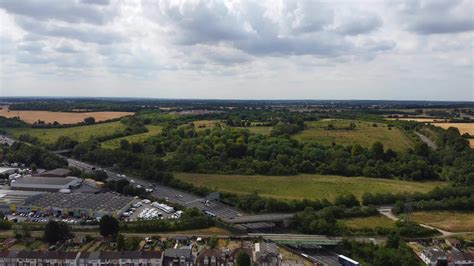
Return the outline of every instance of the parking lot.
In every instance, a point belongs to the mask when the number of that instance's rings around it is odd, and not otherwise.
[[[130,209],[125,212],[123,216],[125,220],[129,221],[146,220],[169,219],[177,219],[181,217],[182,211],[176,211],[172,208],[168,206],[161,204],[162,207],[158,207],[161,205],[156,202],[152,202],[145,200],[140,202],[133,205]],[[170,209],[166,209],[167,206]]]

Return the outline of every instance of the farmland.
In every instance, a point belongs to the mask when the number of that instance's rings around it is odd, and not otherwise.
[[[474,123],[432,123],[432,125],[438,126],[445,129],[452,127],[458,128],[461,134],[467,133],[474,136]]]
[[[374,142],[379,141],[383,143],[386,148],[390,148],[397,151],[404,151],[414,145],[411,141],[403,132],[396,128],[389,129],[386,124],[378,123],[373,123],[351,120],[343,120],[328,119],[319,121],[306,123],[307,129],[294,135],[294,138],[306,142],[315,142],[330,146],[333,143],[344,145],[348,145],[359,144],[365,147],[370,147]],[[351,130],[347,128],[351,122],[355,124],[355,129]],[[332,130],[327,129],[330,124],[336,128]],[[374,124],[378,125],[374,128]]]
[[[374,228],[378,227],[383,228],[394,228],[395,226],[395,222],[387,217],[382,215],[377,215],[379,216],[374,216],[357,218],[345,219],[340,221],[342,224],[352,229]]]
[[[422,123],[442,122],[446,121],[444,120],[446,119],[428,118],[418,118],[414,117],[408,118],[408,117],[406,118],[387,118],[385,119],[391,121],[389,120],[396,121],[394,120],[407,121],[414,121]]]
[[[160,133],[163,127],[158,125],[147,125],[148,132],[144,133],[127,136],[119,138],[112,139],[101,143],[101,147],[107,149],[114,149],[119,147],[122,140],[126,140],[130,143],[135,143],[142,142],[149,137],[156,135]]]
[[[126,116],[129,116],[135,114],[132,112],[69,112],[61,112],[41,111],[37,111],[9,110],[7,106],[3,106],[0,110],[0,115],[9,118],[18,117],[27,123],[32,124],[40,120],[46,123],[52,123],[56,121],[61,124],[76,124],[84,121],[85,118],[90,117],[94,117],[97,122],[109,120]]]
[[[262,196],[288,200],[295,199],[327,199],[332,200],[338,195],[349,193],[353,194],[360,199],[365,192],[379,193],[392,192],[390,193],[408,192],[427,192],[438,186],[442,186],[446,183],[440,182],[416,182],[360,177],[352,177],[317,175],[275,176],[222,175],[179,173],[175,176],[181,180],[191,183],[197,186],[203,186],[221,191],[239,194],[249,194],[255,192]]]
[[[86,141],[92,138],[111,134],[115,132],[120,132],[125,129],[125,125],[120,122],[109,122],[111,123],[106,123],[84,126],[73,127],[67,128],[50,128],[46,129],[26,128],[13,128],[6,130],[17,138],[23,134],[29,134],[34,137],[38,138],[40,142],[48,144],[53,143],[61,136],[66,136],[78,141]]]
[[[436,211],[428,212],[422,211],[424,212],[415,212],[411,214],[411,219],[417,222],[425,224],[451,232],[470,232],[474,231],[474,213],[470,212],[458,212],[440,211]]]
[[[461,134],[468,133],[469,135],[474,136],[474,123],[430,123],[433,125],[446,129],[450,127],[453,127],[458,128]],[[469,139],[471,148],[474,148],[474,139]]]

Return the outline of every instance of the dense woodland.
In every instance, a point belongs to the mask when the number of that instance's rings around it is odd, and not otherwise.
[[[467,139],[454,128],[446,130],[414,122],[396,121],[387,122],[371,111],[338,111],[333,109],[319,110],[303,113],[293,112],[283,109],[245,107],[199,115],[176,116],[153,110],[139,110],[136,116],[121,119],[127,129],[123,131],[80,143],[67,137],[59,137],[55,144],[45,145],[29,135],[20,136],[21,140],[39,145],[45,148],[18,144],[3,149],[3,156],[9,161],[17,161],[48,169],[67,165],[65,159],[49,154],[47,150],[73,149],[72,155],[76,158],[106,167],[115,167],[125,172],[202,195],[209,193],[209,189],[185,183],[174,178],[172,173],[177,171],[203,173],[279,175],[290,175],[304,173],[329,175],[358,176],[411,180],[446,180],[454,184],[425,194],[376,194],[366,193],[360,204],[351,194],[332,202],[325,200],[305,200],[281,201],[253,194],[239,197],[228,193],[222,193],[222,200],[248,212],[299,212],[311,207],[315,213],[329,207],[342,206],[353,211],[344,211],[341,217],[361,215],[372,209],[360,209],[359,205],[396,204],[400,206],[408,200],[412,201],[416,209],[434,209],[453,208],[463,210],[472,208],[472,189],[474,182],[474,151],[470,149]],[[404,152],[397,152],[385,148],[381,142],[375,142],[370,148],[359,146],[324,145],[296,140],[290,135],[305,129],[307,121],[315,121],[328,117],[354,119],[382,123],[390,123],[390,127],[399,128],[409,135],[416,131],[427,135],[437,143],[438,147],[436,151],[414,138],[415,147]],[[119,148],[112,150],[101,148],[100,141],[146,132],[146,125],[157,123],[164,126],[161,133],[146,139],[144,143],[130,143],[122,140]],[[124,181],[108,182],[107,187],[118,192],[131,195],[140,195],[145,192]],[[214,119],[222,122],[211,128],[198,128],[192,122],[200,119]],[[250,133],[248,127],[271,126],[273,131],[268,135]],[[21,127],[25,124],[15,119],[0,119],[4,127]],[[327,130],[339,130],[328,126]],[[95,177],[102,182],[104,177]],[[354,126],[349,130],[358,130]]]

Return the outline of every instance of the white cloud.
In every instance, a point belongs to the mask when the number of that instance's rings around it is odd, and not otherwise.
[[[361,1],[267,0],[258,1],[218,0],[161,1],[75,0],[53,1],[26,0],[22,1],[0,0],[0,81],[0,95],[39,95],[138,96],[198,98],[318,98],[449,99],[474,100],[473,69],[473,2],[469,0],[442,1],[438,0]],[[457,93],[449,93],[454,88]]]

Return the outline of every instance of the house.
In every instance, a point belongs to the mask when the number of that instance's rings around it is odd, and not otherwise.
[[[251,248],[239,247],[241,248],[237,248],[231,251],[227,258],[227,265],[231,266],[236,264],[236,260],[237,256],[240,252],[244,252],[248,255],[251,260],[252,258],[252,250]]]
[[[456,250],[452,250],[448,256],[448,265],[451,266],[474,266],[474,253],[472,252],[466,253],[468,252],[463,252]]]
[[[425,249],[424,249],[420,255],[420,257],[423,261],[426,264],[432,266],[447,265],[447,254],[441,249],[437,247],[430,247]]]
[[[461,241],[457,240],[459,239],[450,238],[445,240],[446,244],[450,245],[450,246],[455,248],[457,249],[461,248]]]
[[[162,260],[163,266],[189,266],[194,265],[194,257],[193,257],[191,249],[166,249],[164,252],[163,258]]]
[[[253,260],[260,265],[264,266],[268,266],[279,265],[281,261],[280,254],[279,254],[277,245],[274,243],[265,243],[261,242],[263,243],[255,243],[253,251]]]
[[[203,266],[214,266],[227,265],[227,261],[226,256],[223,252],[217,249],[207,249],[200,253],[196,260],[196,265]]]

